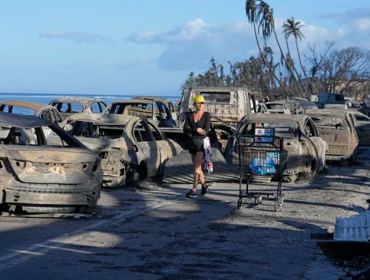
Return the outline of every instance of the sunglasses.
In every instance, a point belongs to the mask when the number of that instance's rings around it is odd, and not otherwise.
[[[195,103],[199,105],[204,105],[206,103],[202,102],[199,102],[201,103]]]

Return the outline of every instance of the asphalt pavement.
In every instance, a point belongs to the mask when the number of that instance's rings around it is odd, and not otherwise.
[[[239,183],[214,183],[207,196],[199,196],[195,199],[186,199],[185,194],[191,186],[186,184],[175,184],[160,186],[150,183],[139,189],[132,188],[103,191],[96,215],[88,219],[76,219],[0,217],[0,279],[111,279],[115,278],[122,279],[338,279],[342,274],[341,270],[334,266],[334,261],[327,259],[316,245],[316,240],[310,238],[311,233],[333,232],[336,217],[352,216],[367,209],[369,165],[369,148],[360,148],[359,163],[348,167],[329,166],[328,174],[318,176],[314,182],[306,180],[283,185],[283,191],[286,195],[282,211],[274,212],[274,201],[266,199],[256,206],[253,200],[245,200],[241,208],[236,210]],[[276,182],[268,185],[252,185],[251,188],[272,191],[276,190]]]

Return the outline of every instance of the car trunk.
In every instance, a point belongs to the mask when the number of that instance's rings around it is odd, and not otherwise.
[[[327,154],[330,155],[347,155],[348,153],[349,148],[350,144],[349,139],[349,132],[346,130],[337,130],[324,128],[319,130],[321,138],[324,140],[328,143],[329,147]]]
[[[56,148],[45,146],[41,148],[40,146],[35,147],[29,146],[8,146],[2,148],[3,155],[0,156],[5,163],[6,159],[9,163],[16,176],[21,182],[33,184],[83,184],[88,181],[91,171],[97,169],[96,155],[88,150],[84,153],[81,149],[67,148]]]

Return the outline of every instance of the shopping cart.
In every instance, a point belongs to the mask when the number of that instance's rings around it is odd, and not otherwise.
[[[237,138],[240,174],[239,197],[237,204],[237,210],[241,207],[243,198],[254,198],[256,204],[261,204],[263,196],[267,196],[267,198],[274,197],[275,203],[275,211],[278,211],[282,207],[284,199],[284,195],[282,191],[283,174],[287,167],[287,159],[288,155],[287,151],[283,149],[283,138],[274,136],[241,135]],[[278,184],[276,192],[257,191],[251,192],[249,189],[249,184],[251,180],[257,183],[269,183],[272,179],[277,180]],[[244,193],[242,193],[242,188],[243,180],[246,180],[246,189]]]

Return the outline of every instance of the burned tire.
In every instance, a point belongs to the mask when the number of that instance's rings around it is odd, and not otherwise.
[[[352,155],[350,159],[349,160],[350,165],[351,164],[355,164],[357,160],[357,155]]]
[[[147,178],[147,168],[145,163],[143,162],[141,162],[139,166],[134,170],[132,177],[132,181],[134,182],[138,182],[142,181]]]

